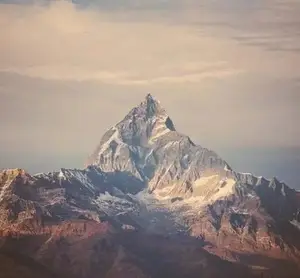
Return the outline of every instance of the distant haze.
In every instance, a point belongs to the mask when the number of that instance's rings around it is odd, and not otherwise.
[[[105,131],[120,120],[150,92],[161,101],[180,132],[187,134],[198,144],[215,150],[235,169],[269,177],[275,175],[293,187],[300,189],[300,30],[300,2],[291,0],[256,1],[198,1],[168,0],[140,1],[88,1],[16,1],[0,1],[0,168],[17,167],[28,169],[32,173],[57,169],[61,167],[82,167],[87,156],[91,153]]]

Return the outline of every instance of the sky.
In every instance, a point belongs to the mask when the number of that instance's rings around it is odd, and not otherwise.
[[[88,0],[0,0],[0,168],[15,167],[25,168],[31,173],[83,166],[86,159],[99,142],[104,132],[123,118],[131,108],[140,103],[148,92],[160,100],[175,124],[177,130],[190,136],[194,142],[216,151],[236,170],[269,177],[276,176],[293,187],[300,188],[300,1],[296,0],[173,0],[124,0],[120,1]]]

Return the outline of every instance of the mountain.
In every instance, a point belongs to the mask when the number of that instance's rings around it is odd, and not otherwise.
[[[32,176],[21,169],[6,169],[0,175],[0,256],[17,264],[16,269],[26,267],[31,271],[38,269],[50,277],[96,277],[99,273],[104,277],[200,277],[298,277],[300,272],[300,194],[275,178],[268,179],[234,171],[228,163],[211,150],[195,144],[189,137],[177,131],[173,122],[158,100],[149,94],[142,103],[130,111],[126,117],[105,133],[91,156],[85,169],[62,169],[56,172],[44,173]],[[19,277],[16,273],[10,273],[8,277]]]
[[[131,110],[127,116],[115,126],[108,130],[103,136],[99,145],[91,156],[88,163],[96,166],[104,171],[111,172],[117,171],[128,172],[144,183],[151,192],[158,189],[165,189],[169,186],[172,186],[171,195],[191,195],[192,191],[191,183],[203,176],[210,176],[214,173],[226,178],[227,170],[231,170],[227,163],[212,151],[194,144],[189,137],[177,132],[172,121],[158,101],[149,94],[143,102],[138,106]]]
[[[124,119],[106,132],[95,151],[89,159],[89,164],[97,167],[106,172],[122,172],[129,173],[142,183],[141,189],[145,187],[155,200],[151,200],[149,204],[157,210],[166,210],[176,218],[176,222],[191,235],[207,239],[216,245],[217,252],[226,247],[221,254],[231,259],[236,256],[241,250],[256,254],[261,253],[265,255],[282,257],[299,261],[299,241],[296,235],[292,240],[290,234],[285,235],[284,231],[291,230],[291,234],[298,234],[299,222],[299,193],[280,182],[276,179],[268,180],[262,177],[256,177],[250,174],[238,173],[232,170],[228,164],[214,152],[193,143],[189,137],[177,132],[172,121],[160,103],[149,94],[141,104],[130,111]],[[159,201],[159,206],[150,204]],[[150,198],[144,198],[146,204]],[[228,250],[235,254],[228,254]]]

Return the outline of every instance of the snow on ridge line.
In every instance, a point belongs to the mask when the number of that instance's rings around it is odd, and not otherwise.
[[[267,178],[264,176],[257,176],[252,173],[248,172],[237,172],[237,174],[247,176],[251,176],[258,179],[264,179],[269,182],[270,182],[274,179],[281,183],[286,183],[283,181],[278,179],[277,177]]]

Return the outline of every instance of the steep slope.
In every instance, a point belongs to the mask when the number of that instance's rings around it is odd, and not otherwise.
[[[148,94],[143,102],[138,106],[131,110],[127,116],[115,126],[108,130],[103,136],[99,145],[88,161],[89,164],[94,165],[107,172],[112,172],[116,171],[129,172],[146,185],[150,192],[158,189],[164,189],[170,186],[168,195],[191,195],[193,192],[193,183],[203,176],[215,174],[226,177],[230,173],[224,169],[230,170],[228,164],[212,151],[194,144],[189,137],[177,132],[172,121],[158,101]]]

